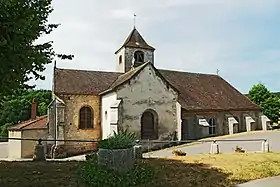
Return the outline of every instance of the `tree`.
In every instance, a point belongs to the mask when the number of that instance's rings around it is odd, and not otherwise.
[[[280,102],[279,98],[278,98],[274,96],[270,97],[264,101],[262,102],[260,106],[263,108],[263,112],[268,118],[274,122],[278,122],[279,115],[280,109]]]
[[[260,83],[259,84],[253,85],[253,86],[250,90],[248,96],[253,102],[259,105],[261,104],[261,102],[265,101],[267,99],[272,96],[272,95],[268,89],[266,88],[264,84]]]
[[[31,103],[34,98],[37,100],[38,104],[38,114],[39,116],[47,114],[47,107],[49,103],[50,103],[52,98],[52,94],[51,91],[45,90],[20,90],[15,94],[11,95],[7,97],[7,101],[4,102],[0,107],[0,137],[7,137],[7,128],[12,125],[14,125],[27,120],[30,119],[31,113]]]
[[[262,109],[264,114],[273,122],[277,122],[278,120],[280,109],[280,102],[279,98],[270,92],[263,84],[259,83],[259,84],[254,85],[249,92],[248,97],[255,103],[259,105]]]
[[[40,73],[45,70],[45,65],[51,63],[56,56],[62,59],[72,59],[74,55],[64,55],[55,53],[52,47],[52,41],[36,44],[37,39],[44,35],[50,34],[54,29],[58,27],[58,24],[47,24],[49,14],[53,11],[51,4],[52,0],[0,0],[0,101],[15,90],[23,88],[33,88],[34,86],[27,85],[26,82],[33,78],[44,80],[44,76]]]

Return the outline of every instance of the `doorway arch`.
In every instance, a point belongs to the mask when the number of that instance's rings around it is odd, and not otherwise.
[[[141,117],[141,139],[145,140],[150,139],[148,140],[153,140],[158,139],[158,116],[157,112],[151,109],[148,109],[144,111]]]

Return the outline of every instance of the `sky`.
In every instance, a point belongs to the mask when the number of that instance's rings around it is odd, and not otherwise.
[[[37,42],[54,41],[54,49],[57,53],[74,54],[74,60],[57,60],[57,67],[62,68],[91,70],[114,71],[117,62],[114,52],[121,46],[133,27],[133,15],[136,14],[136,27],[148,44],[156,48],[155,55],[155,67],[163,69],[168,69],[191,72],[216,74],[218,68],[220,77],[222,77],[243,93],[247,93],[252,86],[260,82],[264,84],[272,91],[280,91],[279,75],[280,71],[280,0],[274,0],[145,0],[84,0],[80,1],[74,0],[53,0],[53,12],[49,18],[49,23],[61,23],[59,27],[49,35],[43,37]],[[45,81],[31,81],[31,84],[36,84],[38,89],[52,89],[52,82],[53,64],[48,64],[43,74],[47,77]]]

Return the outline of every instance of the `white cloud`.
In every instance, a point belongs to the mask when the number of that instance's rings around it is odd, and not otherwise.
[[[114,51],[118,49],[132,28],[133,24],[133,13],[137,14],[136,26],[148,43],[156,48],[155,60],[156,66],[162,68],[180,69],[189,71],[215,73],[218,67],[221,71],[221,75],[233,82],[235,86],[244,90],[254,81],[258,79],[258,75],[266,76],[258,66],[264,64],[274,56],[274,62],[278,56],[279,45],[268,50],[260,49],[256,55],[260,59],[243,59],[244,53],[250,53],[257,43],[265,39],[259,30],[263,25],[253,25],[250,20],[257,22],[256,24],[261,24],[258,19],[268,19],[279,10],[280,1],[274,0],[226,0],[164,0],[144,0],[140,1],[132,0],[107,1],[93,0],[86,0],[80,1],[70,0],[66,2],[59,0],[53,0],[54,11],[50,18],[50,22],[61,23],[60,27],[50,35],[43,40],[55,40],[54,49],[60,53],[72,53],[76,58],[72,61],[58,61],[58,67],[85,69],[114,70],[115,66]],[[51,89],[52,69],[50,65],[46,71],[47,81],[38,83],[40,87]],[[246,84],[237,77],[252,76],[252,82]],[[269,65],[264,68],[268,71],[275,71],[274,65]],[[237,69],[243,67],[242,71]],[[252,64],[259,64],[252,67]]]

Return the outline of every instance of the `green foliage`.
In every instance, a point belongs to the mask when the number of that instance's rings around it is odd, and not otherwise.
[[[102,140],[98,143],[98,147],[104,149],[125,149],[132,148],[135,144],[137,139],[135,134],[133,133],[129,133],[126,129],[125,131],[121,131],[118,133],[114,132],[114,135],[108,138],[109,139]]]
[[[264,101],[273,95],[270,92],[263,84],[259,83],[260,84],[253,85],[253,86],[250,90],[248,96],[253,102],[259,105],[262,104],[260,103]]]
[[[90,153],[92,154],[87,154],[86,156],[86,160],[90,160],[97,159],[97,157],[96,153]]]
[[[98,164],[96,159],[92,159],[88,161],[87,161],[81,166],[80,170],[80,174],[83,180],[87,183],[89,187],[98,187],[102,186],[111,187],[128,187],[137,186],[143,184],[147,184],[147,186],[149,186],[148,184],[153,178],[155,174],[155,169],[147,164],[142,163],[136,164],[136,166],[130,171],[124,174],[120,174],[115,172],[111,170],[106,169]]]
[[[272,96],[265,100],[266,101],[261,102],[260,106],[263,108],[263,113],[270,119],[274,122],[278,122],[279,115],[280,109],[280,102],[279,98],[275,97],[276,96]]]
[[[264,114],[273,122],[277,122],[278,120],[280,109],[280,99],[274,94],[269,91],[263,84],[259,83],[259,84],[253,86],[249,92],[248,97],[255,103],[259,105],[262,109]]]
[[[33,78],[44,80],[44,78],[41,74],[45,69],[45,65],[52,62],[55,56],[61,59],[72,59],[74,55],[64,55],[55,53],[52,46],[52,41],[48,41],[44,43],[39,43],[38,40],[41,36],[50,34],[54,29],[58,27],[58,24],[48,24],[48,16],[53,10],[51,6],[52,0],[0,0],[0,63],[1,61],[0,70],[0,101],[6,96],[10,94],[15,90],[23,88],[31,88],[35,87],[27,85],[26,82]]]
[[[280,92],[272,92],[273,95],[279,98],[280,98]]]
[[[51,91],[45,90],[19,90],[13,94],[8,97],[6,97],[6,101],[1,104],[3,105],[0,105],[0,137],[7,137],[7,128],[12,125],[14,125],[27,120],[30,119],[31,111],[31,103],[34,97],[36,99],[39,105],[38,106],[38,116],[44,115],[47,114],[47,105],[51,102],[52,96]]]
[[[186,156],[187,154],[187,153],[181,150],[173,150],[172,153],[173,154],[176,156]]]
[[[240,153],[245,153],[245,151],[242,147],[238,146],[237,145],[234,151]]]

